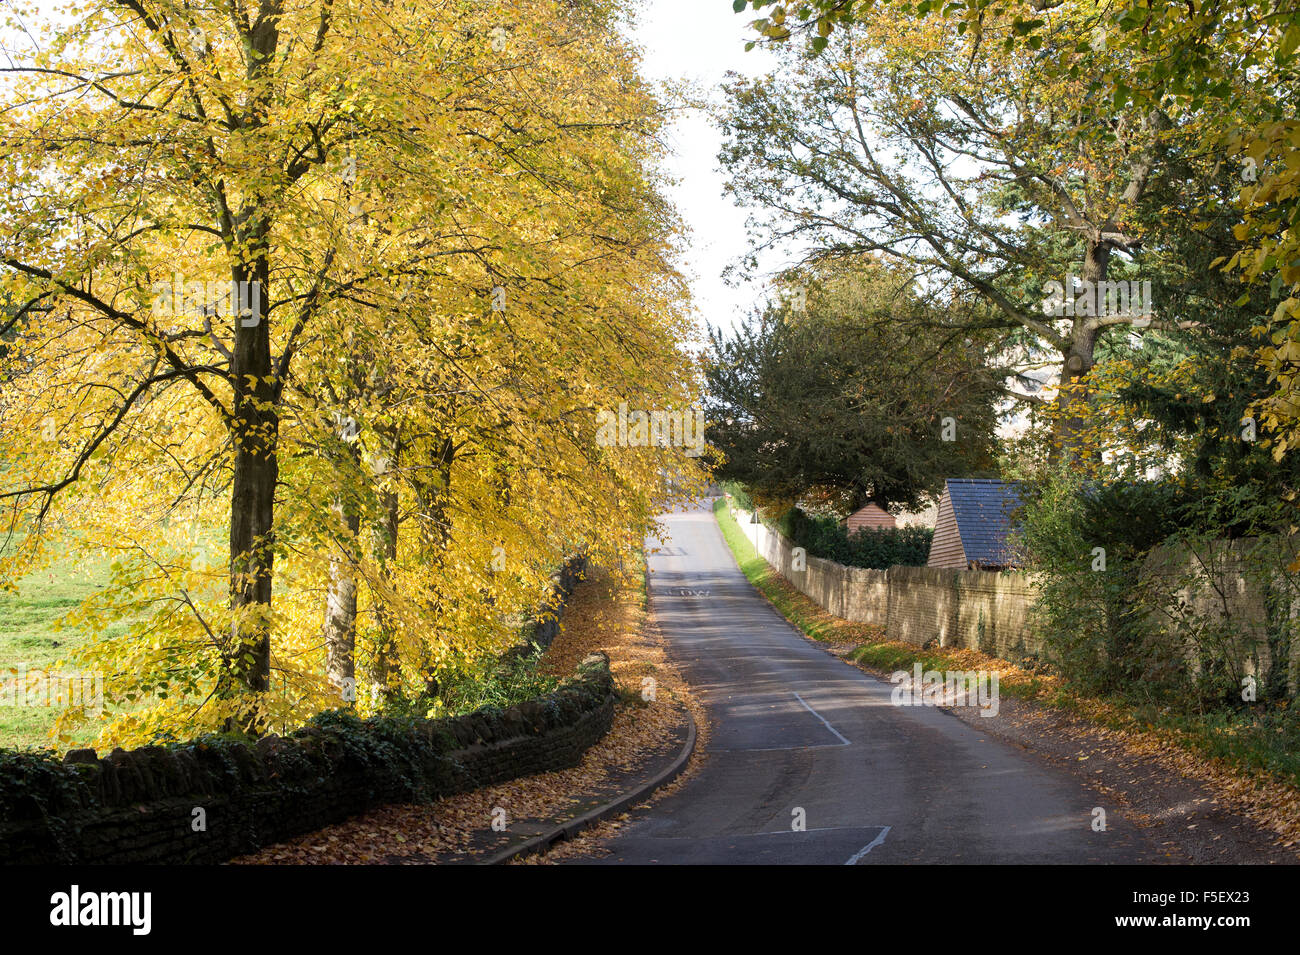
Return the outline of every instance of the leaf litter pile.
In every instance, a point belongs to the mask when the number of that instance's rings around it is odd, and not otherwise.
[[[561,631],[543,658],[542,668],[557,676],[569,676],[586,655],[600,649],[609,655],[612,675],[623,693],[610,732],[572,769],[525,777],[424,804],[393,804],[233,860],[233,864],[437,864],[477,861],[510,842],[511,832],[536,833],[549,828],[552,820],[571,818],[636,786],[653,760],[663,761],[680,750],[688,709],[696,716],[698,737],[703,738],[703,714],[665,654],[663,638],[643,608],[643,594],[639,586],[620,584],[615,576],[593,568],[574,590],[561,623]],[[645,678],[654,680],[654,700],[642,700]],[[492,821],[504,811],[507,831],[493,832]]]

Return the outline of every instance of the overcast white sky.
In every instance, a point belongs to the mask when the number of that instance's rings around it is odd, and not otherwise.
[[[738,260],[747,249],[744,228],[746,213],[721,193],[725,180],[716,159],[721,143],[720,134],[703,112],[681,113],[669,136],[675,151],[666,171],[679,182],[670,195],[693,234],[683,265],[694,295],[694,304],[701,318],[715,325],[731,324],[762,296],[763,288],[753,285],[727,286],[720,277],[724,269]],[[771,56],[759,48],[746,52],[743,45],[752,35],[746,25],[754,16],[752,10],[736,15],[729,0],[647,0],[641,6],[633,36],[645,53],[643,72],[652,80],[689,79],[715,100],[727,70],[753,75],[766,72],[774,66]],[[785,263],[774,259],[763,268],[775,267]]]

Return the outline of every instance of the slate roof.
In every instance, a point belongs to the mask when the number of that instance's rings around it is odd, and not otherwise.
[[[990,566],[1005,566],[1017,563],[1009,549],[1007,539],[1013,525],[1012,514],[1024,501],[1019,483],[988,479],[950,479],[945,482],[966,560]]]

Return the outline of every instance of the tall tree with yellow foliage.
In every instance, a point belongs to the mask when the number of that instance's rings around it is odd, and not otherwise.
[[[71,539],[120,554],[115,580],[73,618],[88,628],[127,618],[127,634],[94,642],[85,660],[108,671],[115,709],[103,735],[130,741],[207,726],[259,731],[350,700],[359,655],[375,682],[408,686],[458,653],[483,651],[508,638],[510,617],[537,601],[556,562],[578,546],[612,562],[647,530],[663,487],[662,469],[693,466],[681,448],[605,448],[595,440],[596,411],[628,400],[659,408],[691,400],[682,286],[671,266],[677,223],[659,195],[653,167],[660,107],[640,79],[609,4],[529,0],[506,11],[476,0],[438,4],[351,0],[270,0],[215,9],[181,0],[99,0],[75,6],[74,26],[57,29],[19,69],[0,116],[0,273],[16,339],[3,356],[3,499],[11,507],[5,575],[31,568],[51,539]],[[204,543],[213,527],[226,533],[225,559],[213,561]]]

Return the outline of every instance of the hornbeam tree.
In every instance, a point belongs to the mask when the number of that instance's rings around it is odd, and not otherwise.
[[[14,545],[2,557],[6,581],[33,567],[58,542],[114,552],[114,579],[71,619],[100,633],[80,659],[111,673],[114,704],[101,738],[133,742],[205,727],[284,728],[339,700],[360,655],[377,682],[409,693],[425,671],[505,646],[517,615],[537,604],[557,563],[579,546],[612,564],[652,526],[667,469],[693,467],[683,448],[608,448],[596,441],[596,413],[627,400],[652,408],[684,405],[695,391],[682,286],[672,266],[678,226],[651,171],[662,109],[639,79],[612,5],[528,0],[505,13],[484,2],[441,8],[382,0],[273,0],[215,9],[179,0],[103,0],[81,5],[28,62],[15,65],[0,117],[0,274],[12,343],[3,354],[3,495]],[[213,560],[212,534],[225,533],[225,560]]]

